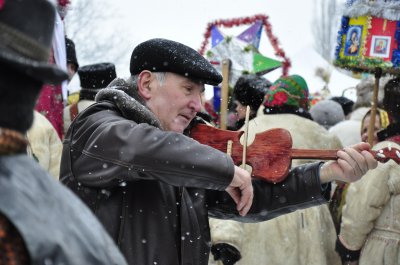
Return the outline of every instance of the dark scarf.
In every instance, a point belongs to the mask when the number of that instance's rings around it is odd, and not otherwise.
[[[380,141],[388,140],[400,143],[400,123],[392,123],[388,125],[388,127],[383,130],[382,130],[377,133],[378,139]]]

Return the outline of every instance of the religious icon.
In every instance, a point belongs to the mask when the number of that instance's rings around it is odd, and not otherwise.
[[[344,51],[344,55],[349,56],[357,56],[359,52],[360,48],[361,40],[362,26],[356,25],[358,26],[349,26],[349,28],[346,35],[346,41]]]
[[[391,37],[387,36],[372,36],[371,47],[370,52],[370,56],[386,58],[390,57],[389,56],[390,49]]]

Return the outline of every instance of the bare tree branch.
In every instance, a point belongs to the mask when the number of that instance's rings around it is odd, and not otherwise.
[[[315,48],[320,55],[326,60],[331,63],[333,59],[335,44],[336,46],[336,41],[337,33],[339,29],[339,23],[340,14],[338,14],[338,4],[337,0],[314,0],[314,11],[313,28],[312,28],[315,41]]]
[[[73,0],[65,18],[65,25],[67,36],[72,39],[75,43],[78,60],[81,65],[103,62],[110,62],[118,64],[122,58],[127,56],[128,44],[123,40],[122,35],[117,29],[118,21],[118,16],[116,16],[116,9],[110,4],[114,1],[96,0],[97,1],[80,0]]]

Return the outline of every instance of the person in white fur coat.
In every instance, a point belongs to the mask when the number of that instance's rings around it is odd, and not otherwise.
[[[343,208],[341,228],[341,231],[338,237],[336,248],[342,259],[344,264],[359,265],[376,265],[399,264],[400,254],[400,166],[392,160],[385,163],[379,163],[377,168],[367,173],[362,180],[360,180],[349,186],[346,196],[346,203]],[[386,129],[378,132],[378,140],[381,141],[372,148],[375,150],[380,150],[386,147],[392,150],[396,149],[400,150],[400,79],[398,78],[389,81],[384,88],[383,108],[388,112],[391,122]],[[400,159],[399,150],[396,154],[398,162]]]
[[[47,119],[47,118],[38,112],[34,110],[34,119],[32,127],[27,131],[27,136],[29,143],[27,150],[28,154],[34,158],[53,178],[57,180],[59,179],[60,167],[62,148],[62,143],[56,131],[52,125]]]
[[[241,259],[236,263],[224,263],[210,259],[210,264],[220,264],[257,265],[261,264],[276,265],[341,265],[340,259],[335,250],[336,232],[327,204],[293,212],[262,223],[246,224],[230,221],[211,219],[210,221],[212,240],[213,245],[226,244],[233,246],[241,254]],[[310,119],[308,111],[308,86],[302,77],[296,75],[278,79],[271,87],[267,93],[264,105],[264,115],[260,115],[249,122],[249,133],[248,144],[252,142],[256,133],[260,133],[273,128],[283,128],[291,132],[294,148],[317,149],[338,149],[342,147],[338,138],[328,133],[326,129]],[[311,161],[294,160],[291,166],[297,166]]]

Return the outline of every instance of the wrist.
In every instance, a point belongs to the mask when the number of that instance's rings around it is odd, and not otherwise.
[[[319,177],[320,175],[320,180],[321,184],[327,183],[332,181],[335,180],[334,173],[334,172],[331,166],[332,162],[333,161],[329,161],[322,164],[320,168],[320,172]]]

